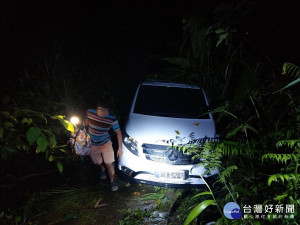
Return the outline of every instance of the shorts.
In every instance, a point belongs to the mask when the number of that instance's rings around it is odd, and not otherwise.
[[[114,156],[114,151],[112,147],[112,142],[110,141],[104,144],[105,145],[97,146],[91,145],[91,147],[90,156],[94,164],[100,165],[104,160],[104,163],[111,163],[115,161]]]

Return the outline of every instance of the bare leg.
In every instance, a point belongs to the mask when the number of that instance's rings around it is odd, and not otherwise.
[[[105,180],[107,178],[105,170],[105,166],[104,163],[102,163],[98,166],[100,166],[100,174],[99,172],[100,178],[101,180]]]
[[[105,165],[107,169],[110,180],[110,182],[113,182],[114,180],[115,171],[114,167],[112,163],[105,163]]]
[[[101,163],[100,165],[100,169],[101,171],[105,171],[105,167],[104,163]]]

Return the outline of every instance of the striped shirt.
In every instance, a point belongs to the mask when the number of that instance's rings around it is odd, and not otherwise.
[[[106,143],[111,140],[110,137],[109,133],[108,133],[111,128],[115,131],[120,129],[118,121],[115,116],[111,115],[109,115],[105,117],[98,116],[96,110],[90,108],[87,112],[87,118],[89,127],[88,128],[88,132],[91,138],[91,144],[96,146],[100,146],[105,144]]]

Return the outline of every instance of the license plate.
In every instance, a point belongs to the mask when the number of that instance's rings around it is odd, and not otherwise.
[[[158,177],[159,179],[174,180],[184,180],[185,176],[185,172],[183,171],[178,171],[174,172],[170,171],[161,171],[158,173],[155,174],[159,176]]]

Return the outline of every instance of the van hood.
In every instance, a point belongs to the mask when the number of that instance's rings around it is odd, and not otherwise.
[[[178,145],[185,144],[193,140],[206,137],[215,137],[215,125],[213,119],[197,119],[175,118],[154,116],[138,114],[132,113],[126,125],[126,133],[137,141],[139,146],[140,145],[144,144],[142,143],[165,145],[171,145],[169,144]]]

